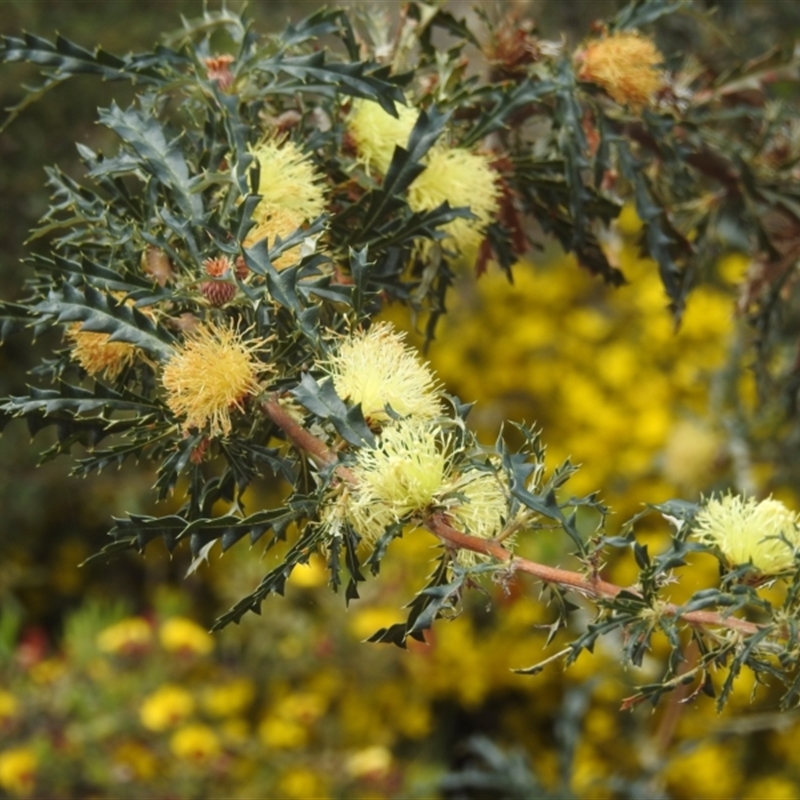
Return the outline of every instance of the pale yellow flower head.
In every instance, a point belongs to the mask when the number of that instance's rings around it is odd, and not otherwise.
[[[429,154],[425,170],[414,180],[408,191],[409,207],[416,212],[433,210],[446,201],[453,207],[468,207],[478,219],[456,218],[441,228],[450,237],[444,241],[445,246],[458,251],[467,263],[474,262],[489,225],[496,220],[499,209],[500,190],[497,173],[492,169],[489,156],[458,148],[436,147]]]
[[[354,101],[352,111],[347,123],[347,129],[356,147],[360,158],[367,168],[372,168],[381,174],[385,174],[389,168],[396,146],[406,147],[411,132],[418,118],[418,111],[414,107],[395,105],[399,117],[393,117],[377,103],[373,101],[360,99]]]
[[[366,542],[372,544],[383,534],[387,526],[407,516],[424,510],[431,505],[444,486],[449,468],[449,458],[446,452],[446,444],[433,428],[413,421],[403,421],[385,429],[379,438],[375,448],[363,447],[356,453],[356,463],[352,469],[355,486],[350,488],[338,508],[334,506],[333,517],[327,521],[330,532],[335,532],[336,514],[345,519]]]
[[[67,330],[66,337],[71,346],[71,356],[92,377],[100,376],[110,381],[115,380],[122,372],[126,368],[132,365],[136,359],[137,351],[136,346],[127,342],[117,341],[110,341],[110,334],[99,332],[83,331],[81,323],[76,323]]]
[[[184,418],[183,427],[185,431],[192,429],[207,430],[211,436],[227,436],[232,428],[231,414],[233,410],[242,410],[246,397],[257,395],[260,390],[258,376],[268,368],[254,356],[263,344],[262,340],[246,341],[233,327],[212,324],[197,327],[164,367],[162,382],[167,394],[166,403],[176,416]]]
[[[695,533],[700,540],[717,547],[733,567],[750,563],[763,574],[770,575],[792,568],[794,564],[793,547],[800,547],[800,532],[798,528],[798,515],[790,510],[780,501],[769,498],[761,501],[730,494],[717,499],[710,499],[695,518]],[[788,545],[778,537],[782,534],[789,541]]]
[[[447,510],[454,528],[464,533],[483,539],[491,539],[497,536],[502,530],[508,515],[508,500],[504,488],[495,474],[475,469],[469,469],[452,482],[449,491],[455,493]],[[458,561],[466,566],[474,564],[479,554],[462,548],[458,553]]]
[[[336,392],[343,399],[352,404],[360,403],[365,418],[369,423],[387,424],[393,420],[385,410],[388,404],[399,416],[420,419],[429,419],[441,414],[440,388],[427,364],[421,362],[415,350],[405,343],[405,334],[396,330],[388,322],[373,324],[367,332],[359,331],[341,342],[335,352],[324,366],[331,374]]]
[[[253,219],[258,225],[279,209],[293,214],[301,221],[314,219],[325,211],[326,201],[320,175],[310,158],[291,141],[282,142],[274,139],[265,142],[254,149],[253,153],[259,164],[259,178],[258,193],[262,197],[253,214]]]
[[[580,55],[581,64],[578,75],[580,79],[598,84],[618,103],[628,105],[637,110],[651,103],[655,94],[663,83],[663,75],[659,65],[665,60],[651,39],[634,32],[620,32],[587,44],[585,49]]]

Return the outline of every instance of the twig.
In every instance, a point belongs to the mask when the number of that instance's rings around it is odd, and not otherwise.
[[[529,574],[541,581],[575,591],[589,598],[614,598],[625,588],[596,578],[590,578],[581,573],[548,566],[516,556],[497,542],[472,536],[456,530],[449,524],[447,515],[443,512],[434,512],[425,523],[425,527],[442,541],[458,549],[464,549],[492,557],[502,562],[507,562],[512,570]],[[284,433],[289,441],[299,449],[307,453],[318,466],[327,467],[334,465],[338,459],[335,453],[323,442],[305,429],[279,403],[275,396],[262,403],[262,410]],[[659,613],[665,617],[677,617],[693,627],[717,627],[730,629],[746,635],[753,635],[762,629],[757,624],[735,617],[707,611],[680,612],[680,606],[666,603],[659,606]],[[351,471],[343,466],[337,466],[335,471],[341,479],[355,485],[355,479]],[[625,589],[630,593],[637,594],[634,589]]]

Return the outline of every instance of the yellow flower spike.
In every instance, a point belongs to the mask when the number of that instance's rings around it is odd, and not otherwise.
[[[35,752],[29,747],[18,747],[0,752],[0,787],[13,796],[30,796],[35,784],[36,770],[38,766],[38,759]]]
[[[389,168],[396,146],[406,147],[409,136],[418,118],[418,111],[414,107],[395,105],[399,117],[394,117],[387,112],[377,102],[366,100],[355,100],[347,125],[347,129],[356,147],[359,156],[367,168],[373,168],[381,174],[385,174]]]
[[[170,739],[170,749],[177,758],[198,763],[206,761],[215,757],[221,752],[220,742],[215,732],[208,726],[201,724],[191,724],[183,727],[175,731]]]
[[[275,139],[264,142],[252,151],[259,164],[259,178],[258,193],[262,198],[252,216],[257,225],[265,221],[277,209],[292,213],[299,221],[311,220],[322,214],[326,207],[326,201],[319,173],[310,158],[291,141],[281,142]]]
[[[246,341],[234,327],[212,324],[197,327],[168,362],[163,371],[162,382],[167,393],[166,404],[176,416],[184,418],[183,429],[208,429],[210,436],[227,436],[232,429],[231,411],[236,410],[243,411],[244,400],[260,391],[258,376],[270,367],[256,360],[255,354],[265,343],[260,339]]]
[[[189,619],[181,617],[167,619],[162,625],[159,632],[159,639],[163,648],[168,651],[194,655],[206,655],[212,652],[214,648],[214,639],[208,632],[196,623]]]
[[[498,175],[492,168],[489,156],[457,148],[436,147],[429,154],[425,170],[414,180],[408,191],[409,207],[416,212],[433,210],[446,201],[452,207],[468,207],[477,219],[457,218],[441,227],[449,238],[445,240],[445,245],[456,249],[467,263],[471,263],[475,260],[489,224],[495,220],[499,211],[500,188],[497,181]]]
[[[127,342],[110,340],[110,334],[99,332],[83,331],[81,323],[76,323],[68,328],[66,335],[71,347],[71,356],[92,377],[102,377],[109,381],[114,381],[122,372],[126,368],[134,363],[137,353],[137,347]]]
[[[798,527],[798,514],[789,510],[782,502],[769,498],[762,501],[730,494],[717,499],[710,499],[697,515],[695,521],[695,534],[700,540],[717,547],[732,566],[742,565],[750,563],[764,575],[772,575],[791,568],[794,564],[793,547],[800,547],[800,531]],[[781,534],[788,540],[789,544],[778,538]]]
[[[441,390],[427,364],[421,363],[415,350],[404,343],[405,334],[394,329],[390,323],[377,323],[365,332],[359,332],[342,341],[328,363],[324,365],[332,376],[337,395],[352,404],[360,403],[366,421],[385,425],[393,421],[385,409],[388,404],[399,416],[420,419],[430,419],[442,413]]]
[[[659,66],[664,59],[652,40],[633,31],[613,34],[602,39],[589,43],[579,57],[581,63],[578,76],[582,80],[598,84],[618,103],[637,110],[651,103],[655,94],[663,82],[663,76]]]

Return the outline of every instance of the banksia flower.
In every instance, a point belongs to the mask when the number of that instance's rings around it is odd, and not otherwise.
[[[219,307],[231,301],[237,292],[237,286],[232,283],[221,281],[206,281],[200,284],[200,291],[212,306]],[[203,264],[206,273],[212,277],[219,278],[223,277],[227,274],[229,278],[233,271],[233,264],[227,256],[206,259]]]
[[[289,140],[282,144],[273,139],[258,146],[253,152],[259,166],[259,178],[258,193],[262,197],[252,216],[258,226],[278,211],[291,212],[294,218],[300,222],[314,219],[323,213],[327,205],[321,181],[322,177],[308,156]]]
[[[446,201],[453,207],[468,207],[477,219],[457,218],[442,227],[450,238],[445,243],[458,250],[467,263],[474,263],[489,224],[497,219],[501,191],[498,182],[499,175],[493,170],[488,156],[457,148],[447,148],[439,147],[430,152],[425,171],[416,178],[408,189],[408,203],[414,212],[433,210]]]
[[[352,404],[361,404],[363,414],[368,423],[380,425],[390,423],[392,419],[386,410],[387,404],[397,415],[419,419],[431,419],[441,413],[440,389],[428,365],[421,362],[415,351],[404,342],[405,334],[397,331],[388,323],[376,323],[366,332],[359,332],[342,341],[334,354],[324,366],[330,372],[337,395]]]
[[[174,415],[184,418],[183,431],[192,429],[205,430],[212,436],[227,436],[232,428],[231,412],[235,410],[243,411],[245,399],[260,392],[258,376],[268,368],[256,359],[255,354],[263,344],[262,340],[245,341],[240,333],[231,327],[208,324],[197,328],[168,362],[163,371],[162,382],[167,394],[166,403]]]
[[[453,527],[462,532],[483,539],[495,538],[502,530],[508,515],[508,500],[503,487],[495,474],[476,469],[469,469],[449,484],[448,491],[452,492],[452,506],[446,510],[452,521]],[[475,563],[478,554],[462,548],[457,557],[459,562],[466,566]]]
[[[663,57],[651,39],[632,32],[614,33],[602,39],[589,43],[579,56],[580,66],[578,77],[582,80],[598,84],[617,102],[637,110],[651,102],[655,93],[664,82],[659,66],[663,61]]]
[[[99,332],[83,331],[81,323],[76,323],[67,329],[66,336],[71,345],[71,356],[92,377],[102,376],[109,381],[114,381],[122,372],[126,368],[132,365],[136,359],[137,349],[133,344],[120,341],[111,341],[110,334]]]
[[[764,575],[772,575],[794,567],[793,549],[800,546],[800,532],[798,528],[798,516],[779,501],[769,498],[762,501],[730,494],[719,499],[710,499],[695,518],[695,533],[701,541],[716,546],[731,566],[751,564]],[[780,539],[782,534],[789,543]]]
[[[328,521],[344,518],[367,543],[374,544],[389,525],[407,516],[424,510],[431,505],[444,486],[449,462],[445,444],[431,427],[412,422],[402,422],[383,431],[375,448],[364,447],[358,450],[352,470],[354,485],[343,498],[343,507],[332,511]]]
[[[395,105],[399,117],[394,117],[386,111],[376,102],[367,100],[356,100],[353,105],[353,109],[347,123],[347,129],[361,159],[367,168],[372,168],[384,175],[389,168],[396,146],[406,147],[409,136],[417,120],[418,112],[414,107]]]

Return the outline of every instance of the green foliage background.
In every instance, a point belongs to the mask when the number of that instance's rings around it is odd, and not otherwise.
[[[205,625],[263,571],[240,553],[184,579],[190,558],[180,550],[172,560],[158,551],[76,569],[75,565],[102,546],[112,512],[147,513],[152,475],[132,466],[78,484],[55,462],[38,469],[23,426],[10,426],[0,450],[2,674],[18,706],[5,718],[0,698],[0,730],[39,755],[39,783],[52,796],[250,796],[277,797],[482,796],[554,796],[793,797],[800,791],[800,762],[790,742],[797,730],[793,715],[774,716],[768,690],[749,711],[744,693],[724,717],[715,719],[711,700],[621,713],[616,709],[632,680],[617,671],[609,648],[583,658],[565,675],[557,667],[531,679],[509,672],[538,660],[547,620],[530,583],[497,594],[489,611],[477,600],[463,617],[436,629],[430,646],[403,652],[358,642],[398,616],[398,600],[425,548],[408,542],[381,582],[343,618],[311,566],[267,612],[217,636],[211,653],[189,635],[178,654],[157,637],[136,655],[104,655],[95,637],[110,624],[130,615],[145,614],[158,632],[169,619],[190,617]],[[635,260],[635,215],[624,217],[618,248],[630,285],[613,291],[550,252],[519,270],[513,288],[499,275],[463,280],[457,301],[430,352],[431,361],[453,392],[478,403],[475,420],[489,433],[506,417],[542,423],[555,461],[568,455],[588,465],[574,491],[607,486],[606,499],[625,519],[644,501],[709,491],[737,466],[725,455],[732,411],[725,404],[724,366],[737,358],[732,286],[747,265],[733,254],[718,266],[717,279],[693,297],[681,332],[674,334],[654,265]],[[92,125],[96,107],[126,100],[132,88],[83,78],[55,91],[48,102],[32,106],[0,139],[0,280],[4,297],[15,298],[22,279],[18,265],[25,233],[48,207],[42,165],[57,163],[69,174],[80,174],[73,142],[104,148],[101,129]],[[94,2],[4,2],[2,33],[59,31],[73,40],[124,53],[175,27],[179,13],[196,14],[199,2],[114,2],[112,15],[99,14]],[[213,730],[220,750],[196,758],[175,747],[172,729],[155,731],[142,724],[140,712],[146,697],[169,684],[182,684],[196,700],[190,719]],[[770,39],[796,34],[799,15],[794,2],[724,3],[721,12],[749,34],[735,45],[756,53]],[[531,3],[546,36],[565,30],[578,42],[593,17],[614,3]],[[33,356],[16,341],[0,350],[4,395],[20,390]],[[751,464],[753,484],[795,501],[791,482],[765,459]],[[289,14],[308,14],[316,4],[270,2],[251,7],[264,31]],[[213,691],[244,684],[247,699],[233,713],[214,713]],[[18,84],[31,74],[21,67],[0,72],[0,98],[5,106],[20,100]],[[711,28],[672,29],[670,36],[706,37],[694,45],[719,45]],[[561,554],[544,539],[539,555],[556,564]],[[613,567],[615,580],[624,585],[627,566],[623,561]],[[504,749],[472,739],[480,733]]]

